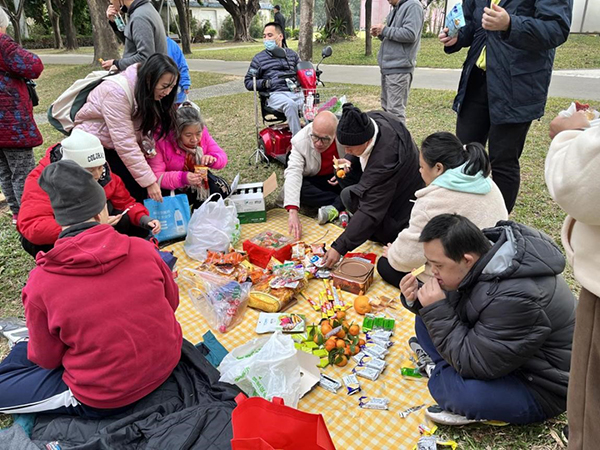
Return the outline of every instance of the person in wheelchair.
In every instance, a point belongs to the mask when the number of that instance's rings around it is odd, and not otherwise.
[[[285,114],[292,135],[296,135],[301,129],[299,115],[304,99],[302,92],[291,92],[283,75],[296,72],[296,66],[300,60],[296,52],[288,48],[284,48],[285,58],[276,57],[273,53],[274,48],[282,47],[283,31],[278,23],[270,22],[264,26],[263,37],[265,49],[254,56],[244,80],[246,88],[250,91],[254,90],[253,77],[256,76],[256,88],[261,96],[261,105],[263,97],[268,96],[266,103],[267,108],[263,108],[263,113],[273,109],[274,114],[281,112]]]

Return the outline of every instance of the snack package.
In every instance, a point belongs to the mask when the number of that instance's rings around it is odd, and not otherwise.
[[[600,113],[595,109],[591,108],[589,104],[582,104],[576,101],[577,102],[572,102],[570,106],[565,110],[559,112],[559,115],[563,117],[568,117],[572,116],[575,112],[580,111],[584,111],[587,118],[590,123],[590,126],[595,126],[600,125]]]
[[[268,313],[262,312],[259,315],[255,331],[259,334],[280,331],[284,333],[304,333],[306,326],[306,319],[304,315],[292,313],[290,314]]]
[[[247,252],[250,262],[262,268],[267,268],[271,259],[274,258],[280,261],[290,260],[292,255],[292,239],[279,233],[271,231],[265,231],[260,233],[253,238],[243,242],[243,249]]]
[[[205,318],[211,327],[216,329],[223,334],[235,327],[242,319],[247,306],[251,283],[239,283],[228,278],[211,273],[198,271],[186,268],[182,272],[182,276],[193,286],[188,291],[193,304]]]
[[[294,294],[305,287],[306,281],[302,280],[296,289],[286,288],[271,288],[270,283],[274,277],[272,276],[264,279],[254,286],[250,293],[249,306],[259,310],[272,313],[282,311],[291,305],[295,300]]]
[[[463,11],[461,3],[456,3],[448,13],[446,17],[445,26],[448,30],[447,35],[449,37],[453,37],[457,36],[460,29],[466,25]]]

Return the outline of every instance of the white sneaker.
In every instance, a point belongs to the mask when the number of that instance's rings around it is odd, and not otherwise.
[[[476,423],[486,422],[486,420],[480,419],[469,419],[464,416],[459,415],[442,409],[439,405],[435,405],[427,408],[425,412],[425,416],[435,423],[443,425],[451,426],[455,426],[466,425]]]

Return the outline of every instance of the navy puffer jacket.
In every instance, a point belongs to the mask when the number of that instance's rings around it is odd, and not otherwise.
[[[253,90],[253,72],[256,73],[257,83],[257,90],[266,92],[289,91],[285,79],[279,76],[284,73],[291,73],[296,71],[296,67],[300,59],[296,52],[288,48],[285,48],[286,58],[276,58],[268,50],[263,50],[254,56],[244,80],[246,89]],[[267,81],[270,82],[267,88]]]
[[[517,375],[531,390],[548,417],[553,417],[565,411],[575,316],[575,298],[561,275],[565,265],[563,254],[551,238],[539,231],[511,221],[499,221],[496,227],[484,230],[486,237],[494,243],[493,248],[479,259],[461,283],[457,291],[448,292],[446,299],[420,309],[419,312],[439,353],[462,377],[489,380],[512,374]]]
[[[481,25],[484,7],[489,7],[491,0],[464,0],[463,4],[466,26],[460,30],[457,43],[453,46],[444,48],[447,53],[453,53],[469,46],[453,108],[456,112],[460,112],[465,95],[470,74],[485,44],[486,47],[487,85],[491,124],[522,123],[537,119],[543,116],[546,102],[556,48],[567,40],[571,23],[572,7],[572,0],[501,0],[499,6],[507,10],[511,20],[509,30],[505,32],[483,30]]]

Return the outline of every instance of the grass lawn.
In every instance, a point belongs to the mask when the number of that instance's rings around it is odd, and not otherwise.
[[[557,49],[554,69],[579,69],[600,68],[600,35],[571,35],[566,43]],[[333,55],[327,59],[327,64],[368,65],[377,65],[377,54],[380,44],[379,39],[373,39],[373,55],[368,57],[364,55],[364,38],[355,38],[354,40],[333,44]],[[448,68],[461,68],[466,55],[466,49],[451,55],[446,55],[437,38],[423,38],[417,60],[417,67]],[[258,51],[256,46],[249,46],[245,47],[210,51],[205,51],[208,47],[203,47],[202,51],[196,50],[187,58],[210,59],[217,59],[233,61],[250,61]],[[313,55],[313,61],[319,61],[323,44],[314,44]],[[297,51],[298,41],[288,40],[288,46]],[[210,44],[216,47],[223,47],[219,44]]]
[[[264,180],[273,170],[277,173],[280,185],[284,182],[282,166],[275,163],[270,166],[261,165],[257,167],[248,164],[248,159],[255,146],[252,93],[227,96],[225,104],[222,99],[216,98],[198,101],[213,137],[228,153],[230,164],[219,174],[230,180],[239,172],[245,182]],[[561,226],[564,214],[548,195],[543,176],[545,155],[550,142],[547,131],[550,120],[567,104],[569,100],[549,99],[545,117],[532,124],[522,161],[522,190],[511,218],[544,230],[559,242]],[[559,432],[566,421],[565,415],[540,425],[503,427],[477,426],[441,429],[445,435],[458,441],[461,449],[501,450],[526,449],[548,450],[560,448],[550,432]],[[17,233],[10,223],[10,215],[5,207],[0,217],[0,316],[23,315],[20,292],[34,263],[31,257],[21,250]],[[414,89],[411,93],[407,114],[407,124],[417,142],[436,131],[454,129],[456,115],[450,110],[454,92]],[[85,69],[68,66],[48,66],[39,84],[39,91],[42,105],[48,105],[64,87],[85,73]],[[379,90],[376,86],[339,86],[340,91],[346,92],[353,103],[365,110],[379,108]],[[36,158],[40,157],[47,147],[59,141],[62,136],[48,125],[41,125],[41,130],[45,138],[44,144],[36,149]],[[198,73],[203,83],[227,82],[222,76]],[[566,272],[567,279],[574,290],[579,290],[570,271]],[[273,207],[276,194],[268,197],[268,207]],[[6,352],[6,346],[2,344],[0,355]],[[0,418],[0,425],[9,421]],[[44,111],[38,107],[35,112]]]

